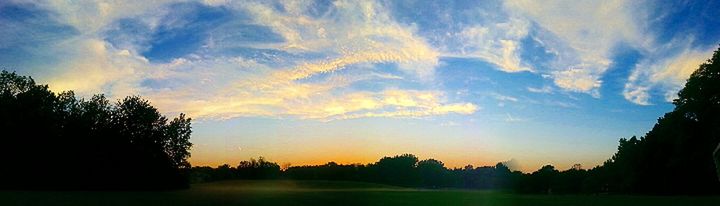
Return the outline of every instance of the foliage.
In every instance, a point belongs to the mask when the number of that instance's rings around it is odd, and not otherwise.
[[[189,141],[191,130],[190,120],[182,114],[170,121],[158,112],[148,101],[136,96],[128,97],[113,104],[102,95],[96,95],[87,100],[76,98],[72,91],[56,94],[49,90],[47,85],[36,84],[32,78],[17,75],[3,70],[0,74],[0,130],[4,131],[0,140],[4,147],[0,151],[0,161],[9,167],[0,170],[0,186],[7,188],[46,189],[142,189],[187,187],[187,182],[182,171],[191,167],[187,160],[190,155],[189,150],[192,145]]]
[[[280,166],[276,163],[267,161],[261,156],[258,160],[252,159],[249,161],[241,161],[239,165],[237,166],[236,171],[238,177],[249,179],[270,179],[279,177],[280,171]]]
[[[331,162],[323,165],[307,166],[296,166],[290,167],[283,171],[274,163],[259,164],[265,159],[261,158],[253,164],[253,160],[245,161],[236,168],[224,165],[217,168],[203,167],[193,167],[190,178],[195,182],[205,182],[232,179],[277,179],[349,181],[370,182],[407,187],[440,188],[489,189],[514,190],[516,185],[520,185],[520,179],[524,175],[520,172],[513,172],[500,162],[495,166],[478,167],[468,166],[461,168],[447,169],[442,162],[434,159],[419,160],[416,156],[409,154],[405,154],[389,157],[383,157],[377,162],[365,165],[361,164],[344,165]],[[242,171],[248,168],[267,168],[262,170],[256,169],[252,172]],[[247,165],[272,165],[268,167],[252,166]]]
[[[720,49],[715,51],[713,57],[699,67],[690,77],[685,86],[678,94],[678,98],[673,101],[676,107],[673,111],[666,113],[644,137],[639,138],[621,139],[618,151],[603,167],[607,168],[608,182],[612,190],[629,193],[674,194],[697,194],[716,193],[720,191],[720,184],[716,164],[713,160],[713,152],[720,141]]]

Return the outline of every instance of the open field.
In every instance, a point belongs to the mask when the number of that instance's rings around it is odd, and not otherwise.
[[[300,205],[479,205],[483,206],[506,205],[533,205],[537,206],[548,205],[560,206],[567,205],[653,205],[720,205],[720,197],[658,197],[636,196],[601,196],[579,195],[520,195],[499,193],[487,191],[439,190],[420,190],[365,183],[316,181],[225,181],[216,183],[194,184],[190,190],[154,192],[39,192],[17,191],[0,191],[0,205],[159,205]]]

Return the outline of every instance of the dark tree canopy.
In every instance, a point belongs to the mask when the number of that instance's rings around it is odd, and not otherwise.
[[[673,101],[676,109],[665,114],[645,136],[640,138],[621,139],[618,151],[605,165],[609,171],[607,178],[616,190],[632,193],[677,194],[692,194],[717,193],[720,189],[716,165],[713,159],[713,154],[720,141],[720,50],[716,50],[710,60],[701,65],[689,78],[685,86],[678,94],[678,98]]]
[[[375,165],[370,165],[378,172],[378,176],[381,180],[379,181],[388,182],[395,185],[410,186],[415,186],[414,183],[416,183],[418,179],[417,173],[414,169],[416,168],[418,162],[418,158],[416,156],[409,154],[405,154],[392,157],[384,157],[378,161]]]
[[[243,177],[247,179],[270,179],[279,177],[280,171],[280,166],[273,162],[266,161],[262,156],[257,159],[252,159],[249,161],[241,161],[237,167],[237,174],[239,177]]]
[[[96,95],[87,100],[76,98],[72,91],[56,94],[49,90],[47,85],[36,84],[32,78],[17,75],[3,70],[0,74],[0,125],[2,148],[0,152],[0,160],[5,166],[0,172],[0,186],[7,188],[42,189],[154,189],[187,187],[187,181],[182,172],[191,166],[186,160],[190,155],[189,150],[192,145],[189,141],[191,130],[190,120],[182,114],[170,121],[158,112],[148,101],[136,96],[128,97],[113,104],[102,95]]]
[[[429,159],[425,160],[417,162],[417,169],[419,174],[420,180],[420,184],[426,187],[434,188],[438,188],[443,186],[446,181],[447,177],[447,169],[442,162],[434,159]]]

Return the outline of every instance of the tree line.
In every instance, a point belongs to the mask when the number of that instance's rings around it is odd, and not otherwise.
[[[421,160],[410,154],[382,158],[377,162],[365,165],[361,164],[342,165],[331,162],[324,165],[290,167],[282,171],[277,164],[263,159],[245,161],[236,167],[224,165],[217,168],[203,167],[193,167],[191,175],[192,181],[210,181],[226,179],[276,179],[280,178],[304,180],[342,180],[374,182],[401,186],[435,188],[494,189],[527,193],[578,193],[647,194],[718,194],[720,190],[720,71],[720,48],[691,75],[673,103],[675,108],[658,119],[653,128],[642,137],[620,138],[617,152],[603,164],[587,170],[577,167],[563,171],[559,171],[551,165],[547,165],[530,174],[511,170],[500,162],[494,166],[453,168],[446,168],[442,162],[433,159]]]
[[[3,70],[0,74],[0,141],[3,147],[0,151],[0,161],[3,165],[0,171],[0,189],[133,189],[167,189],[188,187],[187,174],[190,164],[186,161],[190,154],[191,119],[182,114],[171,120],[160,114],[148,101],[136,96],[127,97],[112,104],[104,95],[96,95],[89,99],[78,99],[72,91],[57,93],[50,91],[47,85],[37,84],[31,77],[21,76]]]
[[[190,154],[191,119],[182,114],[171,120],[161,114],[148,101],[134,95],[113,103],[101,94],[88,99],[78,99],[72,91],[54,93],[45,85],[37,84],[32,78],[5,71],[0,72],[0,141],[3,147],[0,151],[0,189],[158,189],[187,188],[189,181],[198,182],[232,179],[276,179],[365,181],[410,187],[442,188],[491,189],[530,193],[688,194],[718,194],[720,190],[720,86],[720,50],[716,50],[711,59],[704,63],[691,75],[673,103],[675,108],[658,119],[653,128],[643,136],[620,139],[617,152],[603,164],[587,170],[580,167],[560,171],[551,165],[547,165],[531,173],[512,171],[500,162],[496,166],[448,168],[440,161],[433,159],[419,160],[416,156],[407,154],[383,158],[374,163],[342,165],[331,162],[324,165],[289,167],[283,170],[278,164],[262,159],[241,162],[236,166],[224,165],[216,168],[206,167],[191,167],[187,160]]]
[[[573,193],[584,192],[583,188],[575,188],[579,180],[587,175],[587,171],[577,167],[570,170],[560,172],[552,166],[546,166],[536,172],[527,174],[517,171],[512,171],[501,162],[493,166],[474,167],[470,165],[460,168],[446,168],[443,162],[433,159],[420,160],[413,154],[404,154],[390,157],[385,157],[374,163],[366,164],[339,164],[332,162],[323,165],[303,166],[294,166],[283,169],[276,163],[268,161],[261,157],[247,161],[243,161],[235,167],[225,164],[216,168],[206,167],[192,167],[190,178],[192,182],[203,182],[233,179],[281,179],[304,180],[326,180],[370,182],[407,187],[414,187],[435,189],[440,188],[487,189],[533,193]]]

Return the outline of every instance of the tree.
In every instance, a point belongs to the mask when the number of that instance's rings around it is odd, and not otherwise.
[[[277,163],[266,161],[262,156],[257,159],[252,159],[249,161],[241,161],[236,169],[237,177],[243,179],[272,179],[280,177],[280,167]]]
[[[422,160],[417,163],[417,168],[420,178],[422,186],[432,188],[439,188],[447,185],[447,174],[448,170],[444,166],[443,162],[433,159],[428,159],[426,160]]]
[[[720,49],[714,52],[713,57],[701,65],[689,78],[685,86],[678,94],[678,98],[672,102],[675,106],[674,110],[665,114],[645,136],[638,139],[634,137],[629,140],[621,139],[618,151],[609,162],[604,165],[607,169],[608,179],[611,190],[635,193],[674,194],[695,194],[720,192],[720,182],[718,178],[718,171],[713,157],[713,153],[720,142]]]
[[[555,180],[560,172],[554,168],[556,167],[550,165],[546,165],[538,170],[530,174],[527,178],[527,189],[526,187],[527,192],[536,193],[544,193],[549,194],[553,193],[554,186]]]
[[[186,159],[190,156],[189,150],[192,145],[189,141],[191,130],[190,119],[183,114],[169,122],[148,101],[136,96],[128,97],[112,105],[103,95],[96,95],[88,100],[76,98],[72,90],[56,94],[49,90],[47,85],[37,85],[32,78],[3,71],[0,74],[0,130],[3,134],[0,138],[4,147],[0,152],[0,160],[10,168],[0,170],[0,186],[8,188],[43,189],[154,189],[188,187],[185,172],[190,166]]]
[[[673,111],[693,123],[693,128],[699,128],[696,134],[699,136],[697,141],[698,145],[701,150],[695,151],[691,154],[693,157],[701,155],[699,169],[706,171],[710,168],[708,152],[713,148],[720,148],[720,47],[707,62],[702,64],[690,77],[685,86],[678,94],[678,98],[673,101],[676,106],[675,110]],[[718,181],[706,181],[713,184],[704,186],[718,188]],[[718,162],[715,160],[716,175],[720,175],[720,167],[717,167]],[[707,176],[707,171],[702,174]]]
[[[418,182],[418,176],[416,168],[418,162],[418,158],[411,154],[405,154],[392,157],[383,157],[376,163],[371,166],[376,169],[377,173],[377,177],[379,182],[391,184],[395,185],[408,186],[416,186]]]

